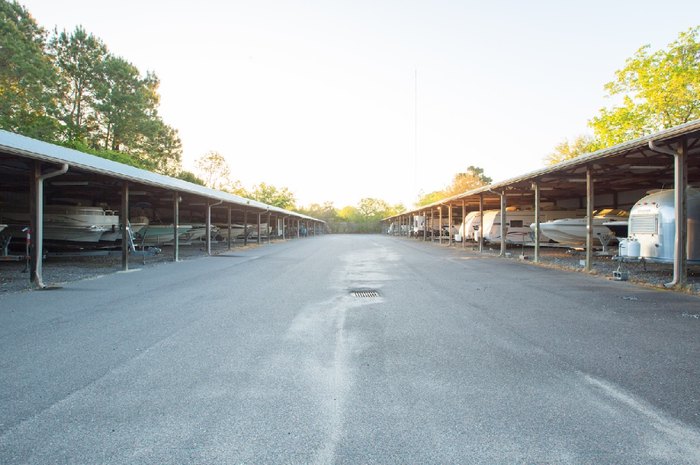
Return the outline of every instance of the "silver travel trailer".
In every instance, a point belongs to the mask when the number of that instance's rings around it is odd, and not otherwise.
[[[674,189],[656,191],[637,201],[630,211],[629,224],[629,236],[624,246],[626,252],[620,255],[636,258],[643,258],[651,261],[665,263],[673,263],[676,230],[675,219]],[[700,189],[687,187],[687,259],[689,263],[700,264]]]

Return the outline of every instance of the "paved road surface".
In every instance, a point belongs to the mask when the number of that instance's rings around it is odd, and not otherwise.
[[[479,257],[463,251],[381,236],[327,236],[300,240],[69,284],[60,290],[27,292],[0,296],[0,463],[5,464],[332,464],[382,463],[387,464],[700,464],[700,299],[506,260]],[[378,289],[379,298],[353,297],[353,289]]]

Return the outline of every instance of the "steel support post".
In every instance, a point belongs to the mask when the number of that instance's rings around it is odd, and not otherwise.
[[[586,170],[586,216],[587,220],[586,227],[586,248],[585,271],[589,272],[592,270],[593,252],[593,220],[594,198],[594,187],[591,167],[587,165]]]
[[[227,215],[228,235],[228,239],[227,243],[229,251],[232,247],[232,209],[229,205]]]
[[[453,242],[452,237],[452,232],[453,218],[452,205],[448,203],[448,246],[452,246]]]
[[[500,256],[505,256],[506,252],[507,223],[507,210],[506,194],[505,190],[500,193],[500,219],[501,223],[500,225],[501,243]],[[482,228],[483,230],[483,223]]]
[[[257,244],[261,244],[262,242],[261,231],[262,227],[261,222],[262,213],[258,213],[257,216]]]
[[[121,261],[122,271],[128,271],[129,267],[129,250],[131,242],[130,239],[129,208],[129,183],[123,180],[122,185],[121,199],[120,220],[122,229],[121,232]]]
[[[483,237],[484,229],[484,220],[483,215],[484,209],[483,211],[484,204],[483,197],[483,193],[479,193],[479,216],[480,220],[479,227],[479,231],[478,238],[479,236],[478,245],[478,249],[480,253],[483,253],[483,249],[484,241]]]
[[[465,230],[466,222],[466,203],[464,199],[463,198],[461,208],[462,206],[462,226],[460,227],[462,243],[462,248],[465,248],[466,244],[466,228]]]
[[[532,189],[534,190],[534,221],[535,225],[534,238],[534,262],[539,262],[540,256],[540,192],[539,183],[535,181],[532,185]]]
[[[174,235],[173,246],[173,258],[175,262],[179,262],[179,236],[178,232],[179,224],[179,206],[180,198],[179,194],[176,190],[173,194],[173,231]]]
[[[43,255],[41,250],[43,247],[43,182],[41,179],[42,169],[42,165],[40,161],[35,161],[33,165],[34,170],[30,182],[30,219],[28,232],[30,247],[30,272],[29,274],[30,282],[39,288],[43,288]]]
[[[442,222],[443,224],[442,217],[443,219],[442,212],[442,206],[439,206],[439,244],[442,244]]]
[[[271,221],[272,217],[271,216],[271,212],[268,211],[267,222],[267,236],[268,240],[267,241],[269,245],[271,242],[272,230],[272,228],[273,230]]]
[[[422,213],[423,217],[423,242],[427,241],[428,216],[427,213],[429,213],[425,210],[424,209]]]
[[[243,233],[244,237],[244,246],[247,246],[248,242],[248,212],[245,208],[244,211],[244,221],[243,219],[244,225],[244,229]]]
[[[687,174],[687,166],[686,141],[684,140],[679,148],[676,156],[674,156],[674,200],[675,212],[676,234],[674,248],[673,283],[682,286],[687,283],[687,239],[688,235],[687,196],[687,187],[688,183]]]

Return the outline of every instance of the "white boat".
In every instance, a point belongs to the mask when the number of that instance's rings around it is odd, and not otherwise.
[[[7,226],[6,224],[0,224],[0,232],[2,232]]]
[[[531,226],[534,221],[534,210],[506,210],[506,243],[522,245],[530,245],[534,244],[534,236]],[[500,210],[484,210],[483,221],[484,240],[493,243],[501,242],[501,219]],[[574,216],[580,213],[580,210],[540,210],[540,224],[552,220]],[[550,241],[550,237],[544,233],[540,233],[540,243],[546,243]],[[477,230],[474,234],[478,241],[479,230]]]
[[[122,229],[120,223],[118,228],[114,225],[100,237],[100,242],[114,242],[122,240]],[[146,217],[141,216],[137,217],[132,217],[129,222],[129,226],[131,231],[132,236],[138,233],[149,224],[149,219]]]
[[[587,237],[587,218],[563,218],[540,223],[540,230],[544,235],[562,245],[573,247],[580,247],[585,246]],[[622,226],[627,224],[627,216],[619,213],[614,215],[602,214],[593,216],[593,238],[598,240],[604,248],[611,242],[617,240],[615,233],[612,228],[605,224],[610,223],[615,226]],[[534,231],[535,226],[534,224],[529,227]]]
[[[243,238],[245,230],[243,224],[231,224],[231,235],[232,239]],[[224,239],[222,240],[227,240],[229,235],[229,231],[228,224],[217,224],[218,229],[217,233]],[[249,226],[248,231],[249,229],[249,233],[251,229]]]
[[[196,224],[179,237],[183,242],[188,243],[199,241],[202,242],[206,241],[206,224]],[[218,227],[212,224],[210,228],[210,237],[216,237],[219,231]]]
[[[174,243],[174,224],[148,224],[137,233],[134,240],[137,245],[151,246],[168,245]],[[192,227],[192,225],[184,225],[180,224],[178,227],[178,239],[182,239]]]
[[[45,241],[79,242],[94,243],[99,242],[104,233],[119,227],[119,217],[113,210],[106,210],[101,207],[66,205],[45,205],[43,219],[43,235]],[[27,226],[30,222],[28,211],[10,212],[3,212],[3,218],[18,226]],[[25,237],[20,228],[16,226],[13,230],[13,237]]]

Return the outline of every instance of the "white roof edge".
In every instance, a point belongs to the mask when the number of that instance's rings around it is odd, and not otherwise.
[[[324,223],[324,221],[299,213],[273,206],[225,192],[219,191],[175,178],[127,165],[72,149],[41,141],[0,129],[0,151],[11,154],[33,159],[59,164],[65,164],[86,171],[157,187],[196,195],[237,205],[251,207]]]
[[[568,160],[521,175],[464,192],[402,213],[385,218],[384,221],[403,215],[418,212],[433,207],[445,204],[455,200],[505,187],[564,169],[585,165],[590,162],[609,157],[636,148],[646,147],[650,141],[662,141],[685,135],[694,131],[700,130],[700,119],[699,119],[645,136]]]

